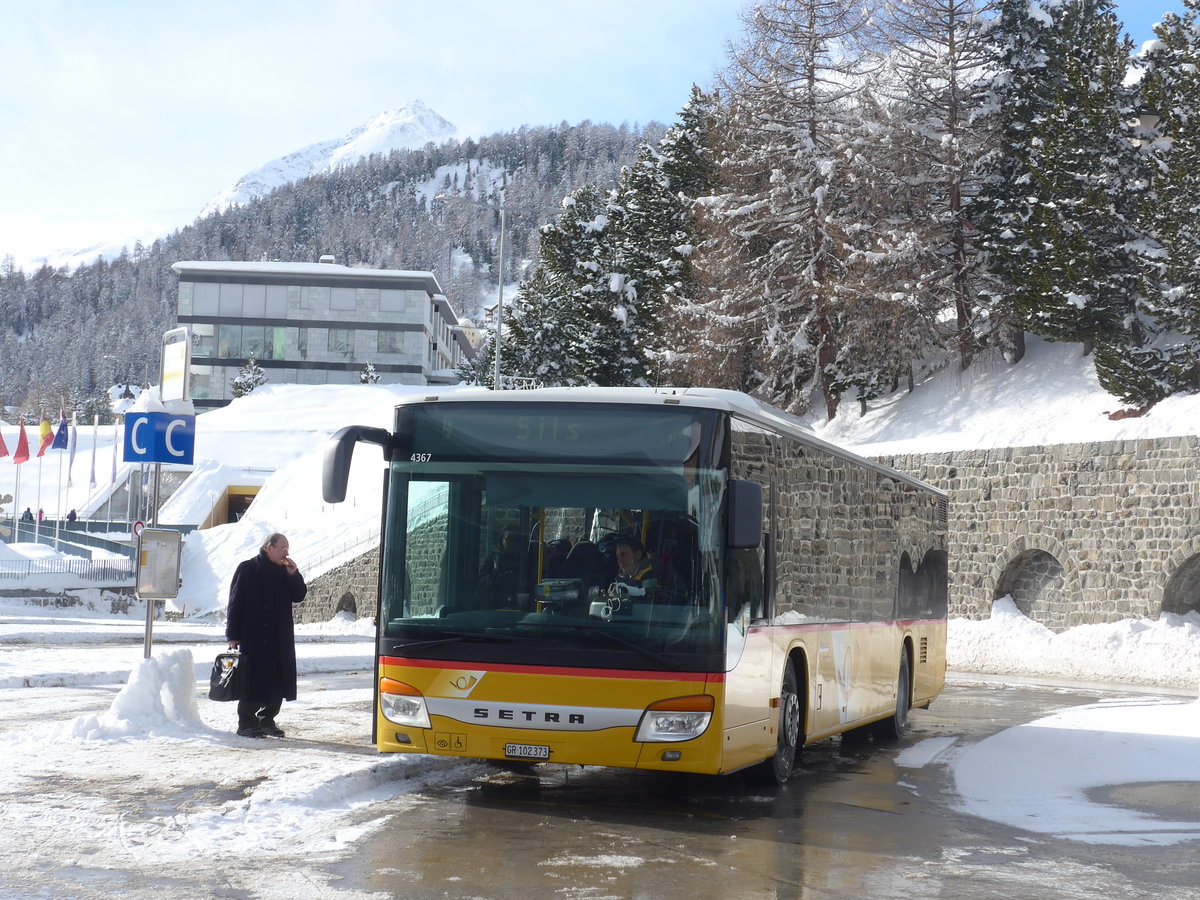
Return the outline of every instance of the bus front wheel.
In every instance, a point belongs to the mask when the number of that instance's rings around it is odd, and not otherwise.
[[[787,782],[793,771],[797,756],[803,744],[803,711],[794,664],[790,659],[785,665],[781,687],[776,753],[772,757],[746,770],[746,778],[751,784],[781,785]]]
[[[874,735],[878,738],[886,740],[896,740],[904,736],[909,726],[909,711],[911,707],[911,677],[909,659],[906,651],[902,651],[896,685],[896,707],[893,715],[870,726]]]

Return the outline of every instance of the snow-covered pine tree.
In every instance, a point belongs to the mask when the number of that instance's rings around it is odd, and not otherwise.
[[[590,379],[567,349],[582,343],[580,332],[588,327],[575,316],[573,282],[560,273],[552,271],[543,263],[519,286],[515,301],[506,308],[503,328],[505,337],[502,353],[502,365],[505,373],[529,379],[548,386],[566,386],[588,384]],[[492,346],[489,342],[476,358],[481,367],[478,382],[491,384]]]
[[[1155,29],[1158,40],[1139,62],[1144,71],[1140,80],[1140,92],[1147,113],[1155,117],[1154,129],[1163,163],[1154,176],[1155,203],[1150,207],[1152,225],[1166,252],[1165,293],[1156,310],[1163,323],[1185,334],[1200,338],[1200,30],[1200,0],[1183,0],[1185,11],[1182,16],[1169,12]]]
[[[691,248],[686,203],[673,194],[652,150],[645,147],[638,164],[622,172],[617,189],[605,191],[589,186],[577,190],[564,200],[564,211],[555,222],[542,228],[539,268],[523,285],[504,322],[508,338],[501,350],[505,370],[549,384],[645,385],[655,380],[654,365],[669,354],[661,339],[661,312],[687,280],[686,267]]]
[[[969,368],[977,346],[987,342],[989,324],[977,306],[978,270],[972,235],[963,213],[965,201],[975,193],[975,167],[987,137],[987,129],[971,119],[981,90],[979,73],[986,57],[983,33],[993,0],[894,0],[882,8],[878,17],[880,64],[872,82],[882,102],[864,109],[864,117],[878,129],[863,152],[890,186],[877,248],[892,271],[882,291],[913,313],[899,317],[911,326],[896,333],[901,366],[943,342],[931,321],[949,310],[954,324],[952,344],[961,369]]]
[[[588,185],[575,191],[564,200],[564,211],[555,222],[542,227],[539,267],[521,287],[516,301],[506,312],[504,327],[507,337],[501,349],[503,371],[552,385],[629,384],[633,381],[618,375],[630,354],[618,350],[612,333],[624,325],[615,321],[609,296],[610,249],[604,235],[609,226],[611,197]]]
[[[246,362],[239,368],[239,373],[233,380],[231,387],[232,396],[236,399],[247,395],[269,380],[253,355],[250,355]]]
[[[711,149],[711,132],[713,128],[714,98],[693,84],[688,101],[678,114],[677,121],[657,143],[659,165],[667,180],[671,191],[689,198],[701,197],[710,189],[713,178],[713,165]]]
[[[1160,330],[1149,346],[1123,353],[1123,358],[1109,360],[1100,373],[1112,382],[1106,389],[1139,406],[1147,406],[1171,392],[1200,390],[1200,30],[1200,0],[1183,0],[1184,14],[1167,13],[1155,30],[1158,40],[1136,62],[1143,70],[1139,85],[1145,117],[1153,122],[1151,133],[1141,136],[1144,141],[1152,141],[1161,163],[1154,171],[1153,186],[1154,202],[1146,209],[1149,226],[1165,250],[1161,292],[1151,296],[1148,306]]]
[[[380,377],[372,363],[368,362],[364,366],[363,370],[359,374],[359,382],[363,384],[379,384]]]
[[[588,186],[574,191],[566,201],[566,209],[555,223],[544,227],[541,245],[543,263],[551,273],[562,272],[565,278],[556,288],[569,298],[570,321],[564,329],[564,338],[568,339],[567,351],[576,358],[579,370],[578,377],[586,382],[604,386],[646,384],[646,365],[637,345],[639,323],[634,302],[636,290],[629,280],[617,231],[612,226],[613,217],[623,215],[612,190],[607,192]]]
[[[627,323],[635,351],[642,364],[641,382],[659,384],[676,380],[682,321],[674,312],[697,295],[691,260],[697,241],[693,199],[706,185],[699,106],[705,100],[696,88],[679,124],[656,146],[643,144],[637,163],[621,171],[610,215],[608,258],[619,271],[610,272],[610,288],[622,288],[614,312]]]
[[[769,0],[745,12],[745,37],[723,74],[725,113],[729,126],[720,177],[724,187],[709,207],[721,244],[708,269],[719,277],[728,312],[758,341],[756,391],[775,404],[796,412],[807,408],[814,388],[821,394],[827,417],[835,416],[838,400],[833,368],[838,352],[838,288],[843,272],[844,233],[856,224],[845,217],[850,184],[842,175],[853,123],[854,97],[860,86],[860,53],[856,43],[866,22],[864,9],[835,0]]]
[[[902,377],[912,387],[915,369],[923,360],[937,366],[942,355],[941,313],[948,308],[949,292],[939,292],[935,274],[941,266],[936,254],[938,237],[932,225],[930,199],[921,188],[929,185],[928,175],[915,167],[906,123],[898,120],[907,113],[906,108],[866,87],[856,97],[859,111],[856,139],[847,143],[841,169],[848,188],[844,216],[847,226],[841,233],[843,266],[838,282],[831,286],[836,300],[831,304],[837,337],[835,358],[824,370],[833,391],[838,397],[853,390],[864,413],[868,401],[895,388]],[[871,84],[881,83],[877,74]]]
[[[729,377],[728,357],[745,346],[745,342],[728,340],[729,323],[719,313],[720,293],[709,291],[701,271],[706,239],[701,222],[704,212],[703,198],[711,194],[715,183],[714,141],[716,132],[715,97],[693,85],[690,95],[677,120],[655,147],[653,158],[658,177],[652,181],[655,191],[666,195],[651,205],[660,210],[666,224],[658,233],[665,238],[659,246],[666,266],[676,273],[663,284],[664,301],[658,313],[658,343],[654,351],[654,371],[659,381],[674,384],[699,383],[740,389],[740,380],[724,383]]]
[[[998,309],[1010,304],[1019,326],[1054,340],[1080,342],[1088,352],[1095,346],[1140,347],[1146,335],[1140,311],[1145,301],[1146,279],[1156,244],[1138,224],[1149,181],[1148,156],[1133,140],[1134,94],[1123,84],[1132,44],[1122,36],[1111,0],[1065,0],[1044,6],[1028,0],[1000,0],[1000,16],[988,36],[993,52],[993,77],[984,107],[995,124],[996,142],[983,162],[980,193],[967,212],[978,231],[989,272],[997,279],[991,294]]]

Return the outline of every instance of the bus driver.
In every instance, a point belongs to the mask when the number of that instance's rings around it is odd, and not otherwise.
[[[652,594],[657,587],[657,576],[651,562],[646,558],[644,544],[635,536],[624,535],[617,539],[616,558],[618,570],[614,585],[624,585],[633,589],[628,592],[630,596],[642,596]]]

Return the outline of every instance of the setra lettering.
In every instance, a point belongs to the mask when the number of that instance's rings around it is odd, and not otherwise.
[[[549,724],[561,724],[564,720],[564,715],[560,712],[511,709],[507,708],[490,709],[485,707],[475,707],[473,711],[473,717],[478,720],[521,721],[532,724],[542,723]],[[570,713],[565,716],[566,723],[573,725],[586,725],[586,716],[582,713]]]

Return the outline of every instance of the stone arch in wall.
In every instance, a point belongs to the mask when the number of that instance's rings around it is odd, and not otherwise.
[[[1160,608],[1162,612],[1182,615],[1190,611],[1200,611],[1200,536],[1188,542],[1186,546],[1179,548],[1168,561],[1165,573],[1167,577],[1163,590]]]
[[[342,595],[337,604],[335,609],[335,613],[348,612],[357,617],[357,606],[355,597],[352,592],[348,591]]]
[[[1038,535],[1034,539],[1020,538],[1009,546],[1000,560],[1001,568],[995,582],[993,601],[1009,594],[1018,608],[1031,619],[1053,630],[1060,631],[1068,627],[1068,616],[1072,605],[1075,574],[1067,555],[1057,540]]]

